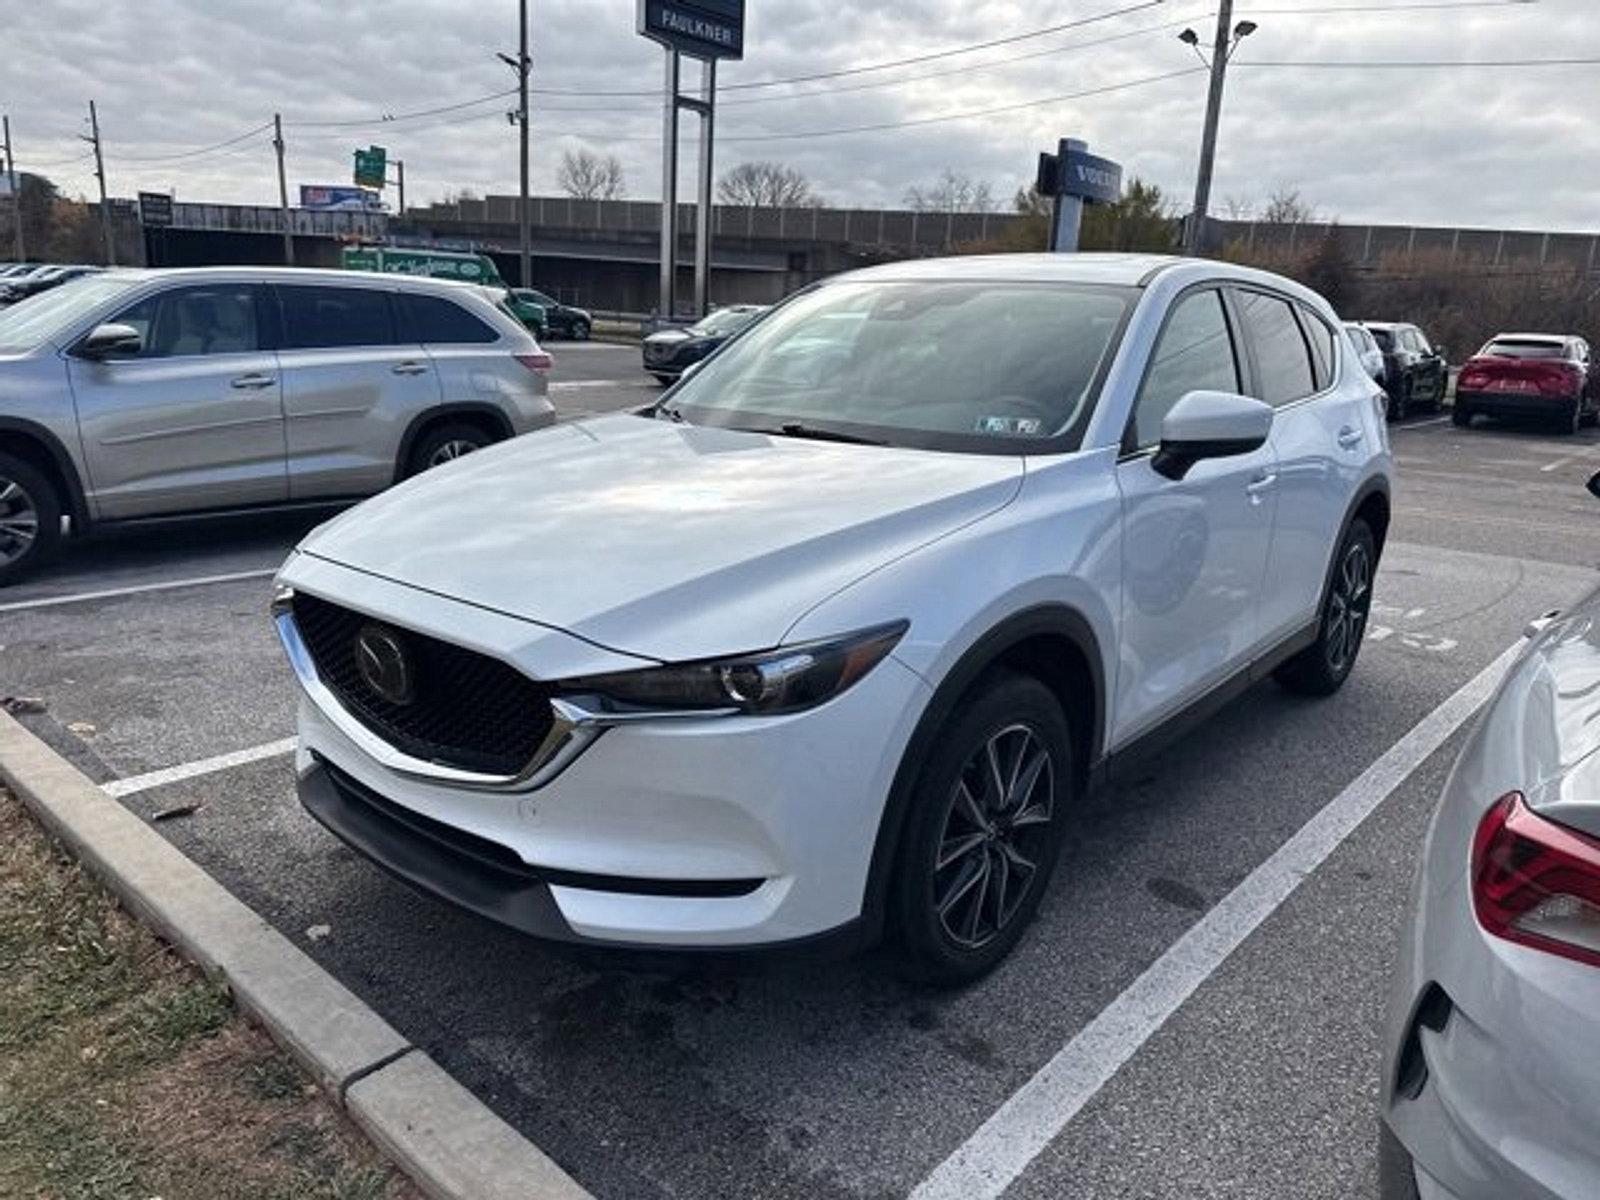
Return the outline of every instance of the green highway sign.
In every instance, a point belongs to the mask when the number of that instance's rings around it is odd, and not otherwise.
[[[383,189],[387,181],[387,152],[384,147],[372,146],[364,150],[357,148],[354,153],[354,183],[360,187]]]

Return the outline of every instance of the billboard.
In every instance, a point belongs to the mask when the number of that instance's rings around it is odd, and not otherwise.
[[[317,211],[383,211],[384,206],[380,197],[367,189],[346,185],[300,185],[300,208]]]
[[[743,59],[745,0],[638,0],[638,32],[686,55],[703,59]]]
[[[167,227],[173,225],[173,202],[170,194],[166,194],[140,191],[137,198],[141,222],[145,227]]]

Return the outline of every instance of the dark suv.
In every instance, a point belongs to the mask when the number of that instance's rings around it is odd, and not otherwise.
[[[1442,407],[1448,390],[1449,370],[1444,350],[1432,345],[1422,330],[1413,324],[1368,321],[1362,323],[1375,339],[1383,355],[1385,368],[1382,383],[1389,398],[1388,416],[1391,421],[1401,420],[1421,405],[1437,413]]]
[[[593,320],[591,313],[576,307],[565,305],[549,295],[535,289],[512,289],[517,299],[540,306],[544,309],[547,329],[550,335],[582,341],[588,340],[592,332]]]

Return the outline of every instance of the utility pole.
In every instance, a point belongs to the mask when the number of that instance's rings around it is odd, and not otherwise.
[[[98,182],[104,258],[107,265],[115,265],[115,256],[111,217],[107,193],[101,140],[95,103],[92,99],[89,103],[91,137],[83,139],[92,143],[95,161],[95,175]]]
[[[531,59],[529,51],[528,0],[519,0],[519,51],[516,58],[504,53],[496,55],[518,74],[518,110],[507,115],[519,128],[520,154],[519,223],[519,286],[531,287],[531,216],[529,196],[530,155],[529,86],[531,71]]]
[[[286,178],[285,155],[285,145],[282,130],[281,114],[274,114],[274,139],[273,143],[276,155],[278,180],[280,195],[280,212],[282,224],[285,262],[290,266],[295,265],[295,256]]]
[[[397,171],[398,201],[398,215],[403,217],[406,211],[405,190],[405,164],[403,160],[395,160],[394,164]]]
[[[1242,39],[1256,30],[1254,22],[1242,21],[1236,26],[1232,25],[1233,0],[1219,0],[1212,56],[1210,62],[1210,81],[1200,157],[1192,213],[1187,232],[1185,253],[1197,256],[1204,248],[1220,118],[1227,68],[1232,53]],[[1185,29],[1179,39],[1198,50],[1199,39],[1192,29]]]
[[[8,115],[0,119],[3,124],[5,161],[13,207],[14,225],[14,248],[15,260],[19,263],[26,261],[23,224],[22,198],[17,179]]]
[[[528,12],[527,0],[519,0],[519,67],[520,185],[519,219],[520,287],[532,287],[531,272],[530,154],[529,81],[531,66],[529,51]]]

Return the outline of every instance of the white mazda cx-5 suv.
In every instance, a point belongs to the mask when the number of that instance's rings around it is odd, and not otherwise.
[[[626,946],[731,948],[893,936],[922,975],[957,980],[988,970],[1014,945],[1037,906],[1084,792],[1230,695],[1270,674],[1295,691],[1330,694],[1348,677],[1360,647],[1389,518],[1390,462],[1382,399],[1322,298],[1281,277],[1213,262],[1111,254],[925,260],[870,269],[810,287],[747,328],[648,410],[570,423],[496,447],[391,490],[313,532],[281,570],[275,620],[304,693],[297,766],[302,803],[331,831],[401,879],[499,922],[542,937]]]

